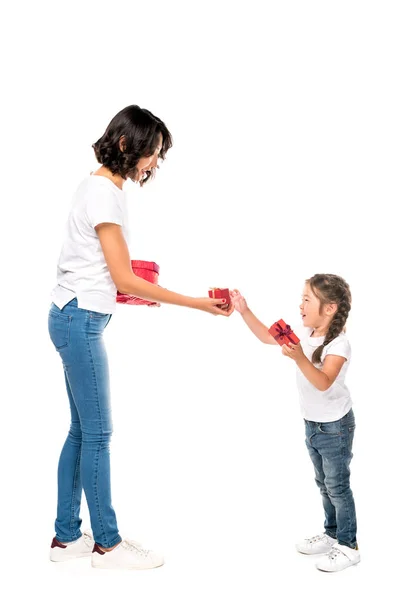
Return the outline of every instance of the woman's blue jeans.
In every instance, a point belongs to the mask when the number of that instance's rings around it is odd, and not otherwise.
[[[80,513],[82,487],[85,493],[95,542],[108,549],[121,541],[111,500],[109,447],[112,430],[108,361],[103,339],[103,331],[111,319],[111,315],[78,308],[76,297],[61,310],[53,303],[50,308],[48,322],[50,337],[62,360],[71,413],[71,423],[69,432],[60,455],[58,470],[58,493],[57,516],[55,523],[56,538],[61,542],[71,542],[82,536]]]

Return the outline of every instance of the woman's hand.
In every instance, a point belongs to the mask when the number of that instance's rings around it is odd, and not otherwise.
[[[230,291],[231,300],[235,310],[236,310],[241,314],[242,314],[249,308],[245,299],[237,289],[233,289],[235,290]]]
[[[203,298],[196,298],[196,308],[203,311],[208,312],[214,315],[230,316],[234,310],[233,302],[229,308],[220,308],[216,305],[221,305],[224,307],[228,307],[229,303],[229,298],[223,298],[225,299],[217,298],[210,298],[205,297]]]
[[[305,356],[302,347],[300,343],[294,344],[290,342],[289,345],[285,345],[287,344],[282,345],[282,354],[292,359],[297,363],[302,360]]]

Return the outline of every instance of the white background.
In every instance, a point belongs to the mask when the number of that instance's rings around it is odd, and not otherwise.
[[[398,498],[398,222],[394,217],[398,202],[399,126],[399,3],[370,1],[116,2],[13,2],[2,15],[2,108],[1,112],[2,198],[2,439],[2,569],[12,585],[11,599],[34,592],[44,597],[112,597],[119,595],[140,599],[301,598],[380,591],[387,598],[396,598]],[[282,317],[296,330],[300,323],[298,306],[304,280],[318,272],[338,273],[350,283],[354,302],[347,330],[354,354],[348,377],[357,423],[351,476],[359,523],[360,565],[335,575],[317,572],[314,559],[296,554],[294,542],[322,531],[323,511],[306,448],[295,383],[295,365],[276,348],[262,345],[248,330],[237,312],[228,320],[185,308],[119,306],[105,334],[111,370],[114,431],[111,451],[113,498],[121,533],[165,554],[166,565],[151,572],[111,572],[94,570],[86,560],[56,565],[47,561],[56,507],[56,467],[70,420],[61,364],[47,334],[47,316],[64,227],[75,187],[96,165],[91,147],[117,111],[135,102],[165,120],[176,142],[153,182],[145,189],[129,186],[132,258],[157,261],[161,268],[159,284],[179,293],[204,297],[209,286],[239,287],[254,313],[268,325]],[[87,508],[83,507],[84,526],[89,526]]]

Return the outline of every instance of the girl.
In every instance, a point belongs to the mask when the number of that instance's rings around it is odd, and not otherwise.
[[[66,386],[71,412],[71,426],[60,456],[58,468],[58,500],[55,536],[51,544],[50,559],[56,561],[92,555],[92,567],[146,569],[163,565],[163,558],[132,540],[122,540],[118,530],[116,516],[111,502],[109,446],[112,430],[107,356],[102,335],[116,308],[116,290],[158,303],[168,303],[197,309],[216,315],[229,316],[235,308],[220,310],[221,299],[187,297],[150,283],[133,274],[128,249],[128,217],[123,185],[127,178],[142,185],[153,177],[159,158],[164,159],[172,144],[172,138],[165,124],[150,112],[133,105],[125,108],[112,119],[104,134],[93,146],[100,168],[81,183],[76,192],[58,265],[58,276],[48,320],[50,338],[62,360]],[[83,487],[88,505],[93,535],[89,532],[81,533],[80,507]]]
[[[356,512],[349,480],[355,422],[350,394],[345,384],[345,379],[351,355],[350,345],[344,333],[346,321],[351,307],[351,294],[348,284],[339,276],[328,274],[317,274],[305,282],[300,310],[306,333],[298,344],[282,345],[282,353],[297,363],[297,379],[301,408],[305,423],[307,449],[314,466],[316,482],[321,492],[325,516],[324,533],[304,540],[295,546],[303,554],[326,554],[316,565],[321,571],[338,571],[358,563],[360,559],[356,537]],[[257,319],[238,290],[232,290],[231,295],[234,306],[252,332],[264,343],[277,344],[265,325]]]

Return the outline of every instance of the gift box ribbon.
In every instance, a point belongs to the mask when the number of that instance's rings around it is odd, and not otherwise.
[[[281,340],[286,337],[288,338],[291,343],[297,343],[292,340],[290,336],[294,333],[290,326],[290,325],[287,324],[285,328],[283,327],[277,322],[276,324],[275,322],[275,327],[279,329],[278,333],[272,337],[277,340],[278,338]]]

